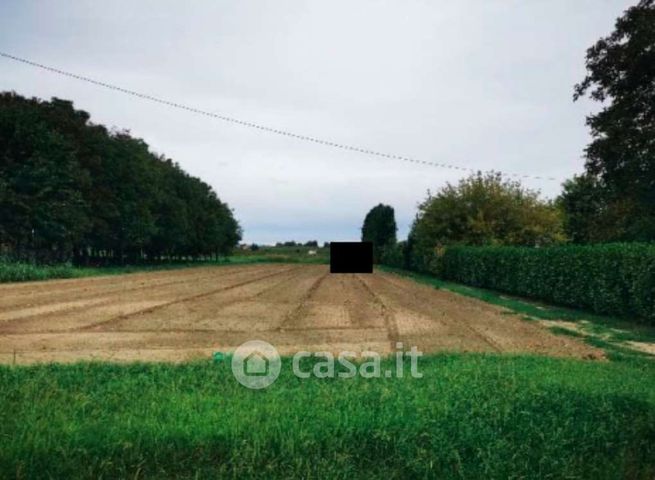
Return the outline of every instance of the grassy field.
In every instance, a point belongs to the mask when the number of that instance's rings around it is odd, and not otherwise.
[[[236,383],[226,361],[215,363],[129,365],[87,364],[0,368],[0,431],[3,446],[0,450],[0,478],[173,478],[206,478],[216,476],[274,478],[427,478],[652,478],[655,473],[655,370],[649,362],[584,362],[535,357],[443,354],[423,359],[418,363],[423,379],[296,379],[286,363],[277,382],[264,391],[247,390]]]
[[[95,276],[125,274],[138,272],[182,268],[193,266],[199,266],[206,263],[192,263],[186,262],[155,264],[151,265],[138,265],[95,267],[77,267],[69,264],[53,265],[42,265],[20,262],[16,262],[0,261],[0,283],[31,281],[40,281],[54,279],[81,278]]]
[[[312,249],[317,251],[317,255],[311,257],[307,252],[313,248],[305,247],[271,247],[260,249],[256,251],[235,251],[232,255],[217,260],[183,261],[164,263],[99,267],[79,267],[68,264],[56,265],[42,265],[20,262],[14,262],[0,259],[0,283],[88,277],[93,276],[109,275],[203,266],[230,265],[235,265],[257,263],[302,263],[317,264],[329,262],[329,249]]]
[[[255,261],[274,261],[289,263],[311,263],[316,264],[329,263],[329,248],[323,248],[300,246],[293,247],[279,246],[274,247],[261,247],[257,250],[253,251],[245,250],[235,250],[230,258],[233,261],[244,261],[248,260]],[[317,253],[314,255],[309,255],[310,250]]]

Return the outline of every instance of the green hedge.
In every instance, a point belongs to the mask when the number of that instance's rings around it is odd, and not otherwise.
[[[436,275],[444,279],[541,300],[556,304],[589,310],[598,313],[642,318],[655,325],[655,244],[630,243],[575,246],[554,246],[541,248],[519,247],[470,247],[460,246],[447,248],[441,257],[422,255],[415,251],[408,251],[405,244],[390,248],[382,258],[383,263],[395,267],[421,271]]]
[[[487,288],[567,306],[585,309],[598,313],[626,316],[637,316],[655,324],[655,244],[605,244],[581,246],[557,246],[542,248],[516,247],[452,247],[447,249],[431,271],[445,279],[480,287]]]

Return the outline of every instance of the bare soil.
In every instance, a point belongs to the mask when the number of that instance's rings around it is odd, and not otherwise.
[[[391,274],[377,272],[370,275],[330,275],[327,266],[275,264],[200,268],[82,279],[0,285],[0,363],[66,362],[84,360],[141,361],[181,361],[208,357],[215,351],[229,351],[248,340],[267,340],[285,355],[301,350],[320,351],[374,351],[382,354],[396,351],[396,344],[401,341],[406,349],[415,346],[423,352],[449,351],[527,353],[595,359],[602,358],[602,352],[571,337],[554,335],[536,322],[526,322],[496,306],[449,292],[440,291]]]

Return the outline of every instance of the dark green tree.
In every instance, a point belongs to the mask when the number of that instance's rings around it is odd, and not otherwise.
[[[61,135],[50,129],[33,108],[23,108],[18,102],[9,102],[4,106],[0,120],[0,201],[1,234],[0,243],[11,249],[18,258],[45,261],[64,261],[70,258],[74,245],[78,243],[89,225],[88,210],[85,205],[80,190],[81,186],[88,184],[88,177],[76,161],[74,145]]]
[[[379,204],[369,211],[364,220],[361,232],[362,241],[369,241],[373,243],[374,257],[375,262],[379,262],[384,248],[396,244],[396,239],[397,227],[395,219],[395,213],[393,207],[381,204]]]
[[[230,207],[222,202],[210,186],[184,172],[173,161],[153,154],[146,143],[125,131],[113,132],[91,123],[89,114],[74,108],[72,102],[54,98],[49,102],[21,97],[13,93],[0,93],[0,249],[18,258],[54,262],[73,258],[78,262],[123,262],[185,257],[195,258],[227,254],[241,239],[241,230]]]
[[[585,174],[566,181],[563,186],[563,192],[557,200],[557,204],[564,213],[564,231],[573,243],[598,243],[630,238],[629,230],[634,226],[635,204],[628,198],[610,198],[603,184],[596,176]]]
[[[637,5],[629,9],[616,22],[614,32],[599,41],[587,51],[586,60],[587,76],[575,89],[574,100],[587,95],[604,105],[601,111],[588,117],[587,122],[591,130],[593,140],[586,150],[586,163],[587,175],[595,179],[603,197],[603,204],[610,207],[605,210],[597,211],[593,217],[610,229],[603,237],[609,240],[655,240],[655,0],[641,0]],[[567,209],[569,215],[582,215]],[[624,213],[623,217],[616,212]]]
[[[603,192],[602,187],[594,176],[588,175],[580,175],[566,181],[563,185],[563,192],[556,202],[564,212],[564,228],[567,235],[574,243],[584,243],[601,241],[605,235],[600,226],[600,214],[604,208]]]

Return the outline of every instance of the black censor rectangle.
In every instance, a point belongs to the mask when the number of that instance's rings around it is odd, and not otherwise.
[[[372,242],[330,242],[330,273],[373,273],[373,247]]]

